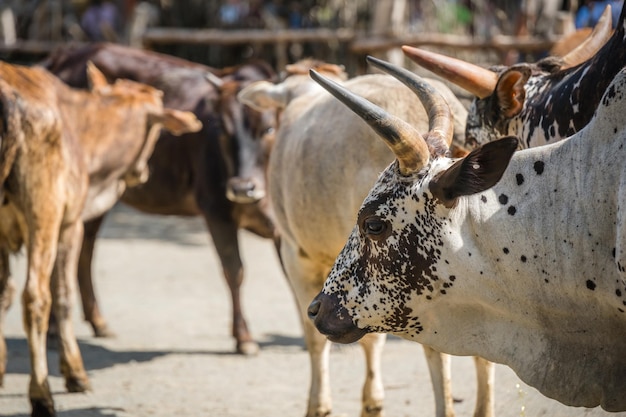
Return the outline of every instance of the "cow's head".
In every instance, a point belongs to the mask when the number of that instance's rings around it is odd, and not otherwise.
[[[238,100],[237,95],[242,89],[252,82],[263,80],[272,79],[275,75],[272,69],[262,62],[252,62],[235,68],[227,69],[225,75],[219,79],[212,77],[211,81],[218,89],[220,93],[217,108],[221,121],[222,127],[221,144],[228,171],[228,180],[226,186],[226,197],[234,203],[245,204],[257,203],[266,197],[266,171],[268,156],[274,140],[274,134],[276,127],[276,112],[272,109],[257,109],[246,106]]]
[[[565,96],[564,92],[575,95],[574,86],[563,86],[558,83],[573,71],[575,67],[593,57],[607,42],[611,35],[611,9],[608,5],[600,20],[590,35],[584,42],[561,58],[549,57],[532,64],[522,63],[507,67],[498,66],[488,69],[454,58],[408,46],[402,47],[404,54],[416,63],[464,89],[475,96],[468,113],[466,128],[466,147],[473,148],[503,136],[514,134],[521,137],[520,146],[527,146],[536,127],[541,123],[541,128],[546,130],[544,144],[557,135],[559,139],[574,132],[568,131],[560,135],[556,131],[555,118],[559,117],[563,129],[569,128],[570,121],[575,117],[571,109],[569,114],[563,110],[575,107],[576,99]],[[549,97],[550,89],[554,86],[562,88],[562,92],[557,92],[553,98]],[[534,99],[539,110],[530,109],[530,104]],[[565,82],[575,84],[580,79],[572,79]],[[612,79],[612,75],[606,75],[607,83]],[[585,75],[583,71],[579,71],[580,77]]]
[[[123,100],[129,105],[142,108],[145,115],[145,124],[136,124],[141,131],[136,133],[143,139],[137,152],[132,156],[134,160],[123,177],[126,186],[131,187],[147,182],[149,173],[148,162],[162,128],[177,136],[186,133],[200,131],[202,124],[193,113],[163,107],[163,92],[148,85],[125,79],[118,79],[113,84],[109,84],[104,76],[91,61],[87,63],[87,75],[91,92],[113,100]]]
[[[413,73],[370,58],[369,60],[412,88],[420,98],[429,115],[430,131],[423,136],[411,126],[342,87],[312,72],[312,77],[368,123],[394,152],[396,159],[380,176],[359,210],[357,223],[329,275],[321,292],[313,301],[308,310],[309,316],[320,331],[334,341],[344,343],[354,342],[368,332],[390,332],[418,334],[422,331],[419,313],[404,306],[417,302],[430,303],[445,295],[445,289],[455,284],[456,277],[437,270],[457,248],[449,247],[451,228],[456,205],[463,204],[462,197],[486,190],[498,182],[517,146],[517,139],[512,137],[489,143],[474,150],[462,160],[446,157],[452,132],[452,117],[446,102],[438,93]]]
[[[232,92],[225,95],[232,98],[232,93],[236,94],[238,103],[223,104],[222,108],[230,107],[232,116],[225,124],[231,125],[231,129],[235,129],[237,121],[242,117],[236,117],[236,110],[248,119],[246,135],[239,135],[237,142],[240,165],[238,170],[240,175],[231,177],[228,184],[227,195],[233,201],[242,202],[256,198],[262,198],[265,194],[265,175],[270,153],[273,146],[279,115],[291,100],[319,86],[311,81],[308,75],[308,69],[313,68],[340,79],[345,79],[346,75],[342,67],[316,60],[307,59],[287,66],[285,71],[284,80],[280,83],[276,84],[268,80],[261,80],[250,83],[237,90],[231,86]],[[243,109],[239,108],[244,105]]]

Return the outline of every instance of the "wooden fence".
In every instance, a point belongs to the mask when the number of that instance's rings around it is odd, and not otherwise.
[[[223,46],[246,45],[274,45],[276,49],[278,69],[288,64],[285,51],[288,45],[292,43],[304,42],[324,44],[340,44],[349,52],[344,63],[348,68],[360,68],[363,55],[381,53],[403,45],[423,46],[451,50],[478,51],[495,52],[501,56],[512,50],[525,53],[533,53],[549,50],[556,40],[531,37],[498,36],[490,39],[478,39],[460,35],[433,33],[410,33],[386,36],[375,36],[359,33],[347,28],[339,29],[329,29],[325,28],[290,30],[286,29],[276,30],[237,30],[195,29],[154,27],[146,30],[142,38],[143,48],[150,49],[165,45],[216,45]],[[10,44],[0,44],[0,54],[7,60],[14,54],[44,56],[61,43],[44,41],[27,41],[19,39]]]

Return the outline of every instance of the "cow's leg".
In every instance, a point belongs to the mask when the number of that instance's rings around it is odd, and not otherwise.
[[[83,392],[89,389],[89,383],[75,335],[73,327],[71,314],[75,295],[75,282],[77,269],[78,257],[83,235],[83,225],[81,221],[77,221],[71,225],[66,227],[61,230],[57,252],[57,256],[52,275],[52,305],[57,321],[59,333],[59,345],[60,369],[65,378],[67,391],[72,392]]]
[[[451,389],[451,369],[450,356],[437,351],[428,346],[423,345],[423,347],[428,366],[434,393],[435,403],[436,417],[454,417],[453,399]]]
[[[11,304],[14,292],[14,286],[10,277],[9,260],[9,253],[4,249],[0,248],[0,387],[3,386],[3,379],[6,371],[7,357],[7,350],[3,327],[6,314]]]
[[[84,318],[92,326],[95,337],[111,337],[115,335],[109,328],[100,311],[95,293],[92,274],[92,267],[94,248],[98,232],[105,216],[104,215],[90,221],[84,223],[84,236],[78,263],[78,285],[82,303]]]
[[[46,351],[46,336],[51,303],[50,278],[54,264],[58,241],[58,233],[60,225],[61,210],[50,203],[47,208],[46,217],[40,214],[26,213],[26,218],[30,219],[27,258],[27,275],[22,297],[23,321],[29,347],[31,366],[29,389],[29,397],[32,408],[32,416],[45,417],[55,415],[53,400],[48,382],[48,369]],[[49,203],[44,199],[35,199],[33,200]]]
[[[238,234],[238,229],[235,223],[229,220],[216,219],[205,213],[205,219],[223,269],[223,272],[231,294],[232,310],[232,334],[236,341],[236,348],[237,352],[245,355],[253,355],[258,353],[259,347],[250,334],[242,309],[240,290],[243,279],[243,267],[239,251]]]
[[[381,416],[383,407],[384,395],[384,389],[382,380],[381,363],[381,357],[386,338],[385,334],[368,334],[359,341],[365,352],[366,364],[366,378],[362,393],[363,399],[361,417],[366,417]]]
[[[495,367],[493,363],[479,357],[474,357],[477,376],[477,396],[474,417],[492,417],[495,415],[494,402],[494,393]]]
[[[283,266],[295,296],[303,328],[305,343],[309,355],[311,374],[309,396],[306,417],[321,417],[329,415],[332,409],[332,405],[329,372],[329,361],[330,343],[325,336],[318,332],[313,323],[308,318],[307,310],[308,306],[322,286],[324,278],[307,257],[296,248],[289,244],[286,240],[282,240],[280,249]]]

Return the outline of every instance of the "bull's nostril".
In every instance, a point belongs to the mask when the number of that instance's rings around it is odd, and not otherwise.
[[[319,312],[321,304],[322,303],[318,300],[313,300],[315,301],[312,301],[307,311],[309,319],[314,320]]]

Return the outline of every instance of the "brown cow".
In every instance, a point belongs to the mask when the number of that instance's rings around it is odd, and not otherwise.
[[[24,326],[26,330],[32,365],[29,392],[33,416],[50,416],[55,414],[53,401],[47,380],[46,333],[51,305],[58,320],[60,343],[60,367],[69,392],[80,392],[90,388],[71,322],[73,289],[83,232],[83,221],[108,210],[127,187],[139,184],[147,179],[147,162],[162,126],[177,134],[200,129],[201,124],[191,113],[163,108],[161,91],[126,79],[109,86],[94,66],[90,67],[92,91],[73,90],[43,68],[32,68],[0,63],[0,130],[2,137],[0,152],[0,188],[3,193],[0,215],[0,310],[6,312],[10,293],[8,255],[24,245],[27,249],[28,267],[25,287],[22,296]],[[6,358],[6,345],[0,333],[0,378],[4,373]]]
[[[258,345],[249,332],[240,301],[240,293],[244,272],[239,249],[238,232],[242,227],[264,238],[274,237],[274,228],[266,209],[263,180],[268,143],[257,138],[271,139],[276,122],[274,111],[260,113],[247,108],[237,101],[235,95],[247,82],[274,78],[275,73],[264,62],[255,62],[228,69],[219,70],[171,56],[114,44],[99,43],[77,48],[59,48],[41,64],[70,85],[76,87],[86,87],[85,70],[87,61],[92,60],[109,80],[128,78],[154,86],[164,92],[164,103],[169,107],[193,112],[204,123],[201,131],[173,138],[167,132],[163,132],[149,161],[151,176],[145,184],[127,191],[120,199],[125,203],[146,213],[166,215],[203,216],[215,246],[232,299],[232,331],[238,353],[253,354],[258,353]],[[102,221],[102,217],[86,223],[84,245],[80,256],[79,281],[85,318],[90,322],[97,336],[108,336],[110,332],[96,301],[92,278],[91,265],[97,231]],[[227,181],[234,176],[250,178],[249,173],[257,174],[258,181]],[[231,190],[232,201],[227,198],[227,190]],[[257,167],[246,170],[251,163]]]

